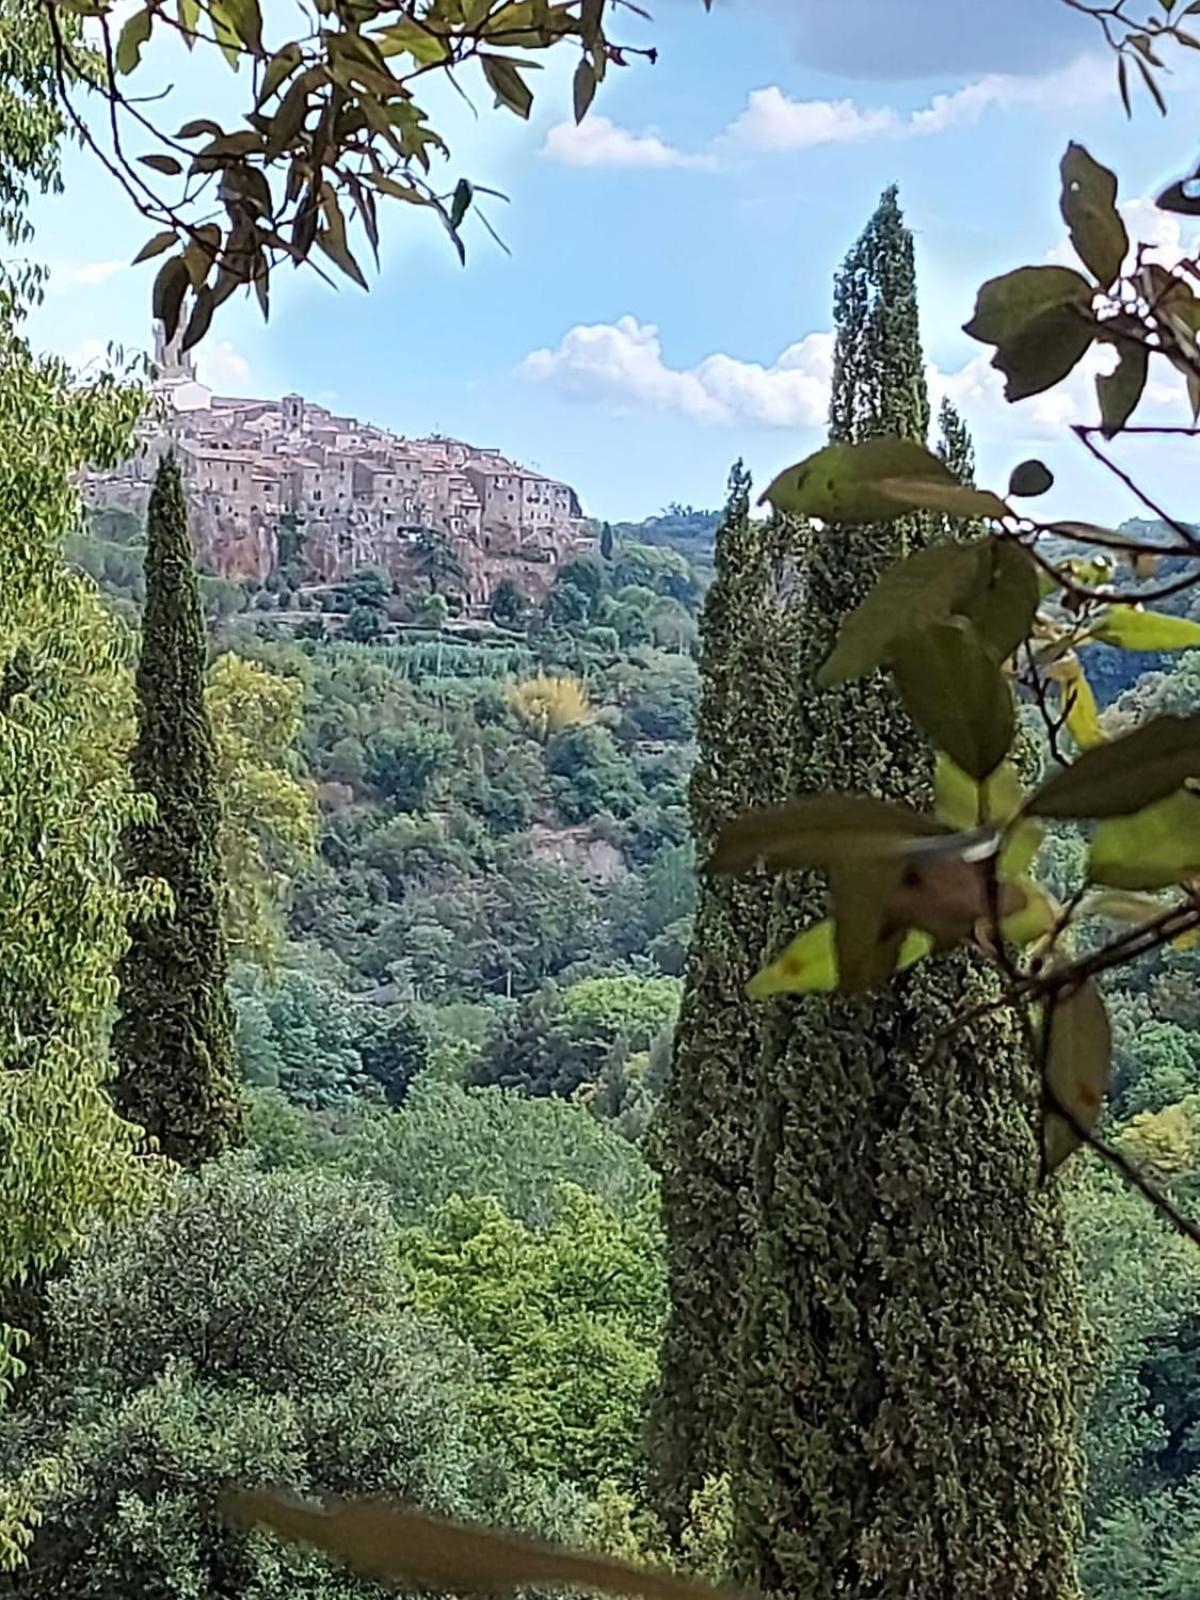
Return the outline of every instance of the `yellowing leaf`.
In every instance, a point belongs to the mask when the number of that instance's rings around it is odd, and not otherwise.
[[[1165,908],[1161,900],[1150,895],[1111,889],[1105,889],[1085,895],[1076,908],[1076,918],[1081,919],[1096,917],[1129,925],[1137,925],[1161,915]]]
[[[236,1490],[225,1495],[222,1509],[242,1524],[265,1526],[287,1539],[313,1546],[343,1561],[360,1574],[396,1586],[462,1594],[505,1593],[529,1587],[554,1587],[642,1597],[646,1600],[711,1600],[731,1594],[704,1582],[479,1527],[458,1524],[384,1501],[343,1501],[323,1509],[268,1490]]]
[[[754,999],[763,999],[776,994],[828,992],[837,988],[837,970],[833,922],[827,919],[809,928],[794,938],[777,958],[761,970],[747,985],[747,994]]]
[[[1094,640],[1132,651],[1155,651],[1194,648],[1200,645],[1200,624],[1190,619],[1126,606],[1113,606],[1106,610],[1089,628],[1089,636]]]
[[[768,502],[782,512],[832,523],[880,522],[893,520],[905,514],[905,508],[895,498],[895,484],[900,480],[921,480],[960,487],[943,462],[934,454],[912,440],[883,438],[857,444],[837,443],[829,445],[779,474],[762,494],[759,503]],[[881,485],[886,480],[893,488],[886,494]]]
[[[139,64],[143,47],[151,36],[152,16],[149,7],[143,7],[127,19],[121,30],[116,47],[114,61],[117,73],[124,76],[133,72]]]
[[[1088,876],[1092,881],[1126,889],[1154,889],[1168,887],[1200,873],[1200,798],[1184,790],[1179,790],[1131,815],[1115,816],[1101,822],[1094,831],[1088,861]]]
[[[1090,979],[1073,992],[1053,1004],[1046,1022],[1050,1031],[1045,1065],[1043,1127],[1043,1157],[1045,1172],[1052,1172],[1080,1145],[1096,1124],[1111,1075],[1111,1030],[1105,1006],[1094,983]]]
[[[1165,715],[1150,720],[1123,737],[1085,751],[1072,765],[1054,774],[1034,794],[1028,804],[1029,813],[1042,816],[1092,818],[1127,816],[1172,793],[1189,778],[1200,776],[1200,716]]]
[[[908,711],[936,748],[944,751],[969,775],[982,781],[995,769],[1010,749],[1014,730],[1013,696],[997,665],[969,624],[960,618],[908,635],[898,646],[893,657],[893,675]]]
[[[1086,750],[1104,742],[1104,735],[1100,725],[1098,709],[1095,697],[1078,658],[1072,655],[1061,663],[1061,671],[1056,675],[1064,708],[1067,728],[1081,750]]]
[[[1030,869],[1040,849],[1044,836],[1044,830],[1039,824],[1029,819],[1024,819],[1010,829],[1001,848],[997,864],[997,874],[1001,881],[1019,880]]]
[[[968,544],[944,544],[918,551],[885,570],[860,605],[843,620],[833,652],[817,674],[818,685],[827,686],[870,672],[887,660],[894,648],[906,635],[948,618],[977,586],[983,586],[992,559],[987,542]]]
[[[1023,903],[1016,909],[1001,917],[1001,933],[1005,940],[1021,948],[1046,936],[1056,925],[1062,909],[1056,900],[1031,879],[1024,877],[1014,881],[1013,888],[1023,896]],[[981,942],[986,945],[990,937],[989,927],[985,923],[978,931]]]

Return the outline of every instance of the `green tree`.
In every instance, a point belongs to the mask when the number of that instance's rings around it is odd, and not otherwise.
[[[489,607],[489,613],[493,621],[499,625],[507,627],[513,627],[520,623],[526,608],[525,598],[510,578],[502,578],[496,586],[491,596]]]
[[[621,1220],[579,1187],[567,1184],[557,1191],[550,1225],[536,1231],[509,1216],[495,1199],[453,1197],[424,1227],[407,1232],[400,1251],[416,1308],[436,1314],[483,1356],[485,1367],[472,1386],[473,1406],[489,1438],[509,1453],[518,1469],[534,1473],[550,1469],[592,1492],[607,1478],[628,1492],[639,1489],[644,1395],[653,1377],[663,1298],[661,1254],[652,1204]]]
[[[150,501],[146,563],[147,593],[137,677],[138,733],[130,762],[135,785],[154,800],[154,816],[130,827],[124,852],[129,879],[165,884],[171,901],[140,920],[119,970],[121,1010],[112,1038],[119,1069],[113,1093],[121,1112],[153,1137],[167,1157],[193,1167],[226,1148],[237,1136],[238,1106],[233,1063],[232,1022],[226,988],[228,957],[222,918],[221,815],[215,742],[205,698],[206,641],[179,467],[171,456],[160,463]]]
[[[140,905],[121,883],[117,854],[122,829],[138,811],[116,737],[131,701],[129,632],[101,604],[91,584],[66,567],[63,542],[84,529],[76,485],[84,465],[114,466],[127,453],[144,395],[109,373],[76,382],[62,361],[35,358],[21,335],[20,320],[41,283],[41,269],[7,266],[0,266],[0,565],[0,918],[5,956],[0,966],[0,1118],[5,1154],[0,1166],[0,1396],[20,1370],[19,1351],[39,1325],[41,1283],[98,1217],[128,1203],[140,1190],[133,1131],[117,1117],[104,1086],[109,1074],[107,1027],[115,992],[114,967],[125,945],[127,919]],[[0,233],[13,257],[24,257],[31,234],[24,207],[30,191],[58,188],[59,117],[46,21],[40,10],[6,0],[0,9]],[[19,1553],[20,1498],[9,1496],[0,1515],[0,1564]]]
[[[566,1489],[555,1511],[531,1479],[519,1479],[480,1437],[467,1390],[478,1361],[462,1341],[411,1308],[397,1254],[397,1232],[379,1191],[321,1173],[261,1173],[237,1159],[177,1180],[168,1204],[102,1236],[50,1296],[49,1357],[43,1380],[0,1431],[0,1455],[9,1481],[27,1489],[40,1516],[15,1592],[41,1600],[69,1588],[85,1600],[122,1600],[132,1594],[180,1600],[205,1593],[326,1595],[331,1600],[366,1600],[375,1588],[309,1552],[231,1528],[215,1509],[224,1483],[286,1483],[296,1491],[391,1495],[449,1515],[532,1524],[534,1530],[578,1537],[579,1504]]]
[[[995,991],[974,960],[960,953],[865,998],[829,996],[778,1005],[756,1078],[756,1200],[760,1223],[743,1348],[742,1395],[732,1486],[737,1538],[746,1572],[765,1592],[799,1598],[1002,1595],[1022,1600],[1063,1600],[1074,1592],[1073,1560],[1079,1520],[1076,1445],[1077,1308],[1056,1190],[1038,1180],[1035,1082],[1014,1021],[994,1012],[939,1043],[939,1034]],[[792,719],[793,791],[852,790],[929,805],[930,761],[887,681],[878,675],[816,694],[811,671],[828,654],[839,622],[885,567],[929,537],[930,527],[916,517],[881,526],[812,536],[806,568],[804,636],[809,655]],[[889,433],[924,442],[929,420],[919,336],[912,242],[890,189],[837,279],[832,439],[855,442]],[[821,910],[813,884],[801,875],[781,883],[776,943]]]
[[[742,1314],[754,1228],[751,1189],[752,1097],[765,1013],[744,994],[766,948],[773,890],[769,878],[701,878],[670,1075],[651,1147],[661,1174],[670,1302],[662,1355],[662,1377],[652,1414],[653,1465],[658,1503],[668,1527],[678,1537],[701,1483],[726,1471],[736,1396],[734,1345]],[[786,624],[786,564],[777,563],[779,531],[749,517],[749,476],[738,462],[731,473],[726,511],[716,536],[716,570],[702,613],[701,688],[697,760],[690,783],[690,821],[698,853],[707,853],[721,827],[746,809],[780,801],[786,796],[786,738],[779,742],[780,720],[764,722],[754,708],[787,704],[792,647]]]

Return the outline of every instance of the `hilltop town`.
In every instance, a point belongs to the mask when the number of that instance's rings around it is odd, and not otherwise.
[[[401,584],[414,579],[433,539],[441,543],[467,609],[483,610],[502,579],[508,579],[524,596],[535,600],[547,590],[560,563],[594,543],[573,488],[522,467],[498,452],[441,436],[409,439],[306,401],[295,393],[273,400],[220,397],[198,381],[193,360],[156,327],[152,404],[140,429],[138,451],[116,471],[87,473],[83,488],[88,505],[144,513],[158,460],[172,450],[180,460],[198,559],[225,578],[262,583],[281,563],[284,550],[310,580],[329,583],[369,566],[383,569]]]

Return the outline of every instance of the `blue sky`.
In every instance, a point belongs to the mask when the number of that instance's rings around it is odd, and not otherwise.
[[[624,38],[659,47],[659,63],[612,70],[581,130],[570,123],[570,60],[541,72],[530,124],[491,109],[482,85],[471,83],[477,118],[447,92],[435,104],[455,152],[450,174],[497,186],[512,198],[489,213],[512,252],[506,257],[478,226],[468,231],[468,266],[460,268],[443,234],[408,207],[386,221],[382,270],[368,294],[289,272],[265,327],[252,303],[226,305],[203,347],[202,371],[220,391],[274,396],[291,389],[408,434],[442,431],[499,448],[577,486],[589,512],[612,519],[650,514],[670,501],[719,504],[730,462],[743,455],[759,482],[820,443],[827,396],[832,273],[886,184],[895,181],[917,239],[924,337],[935,390],[953,394],[975,433],[985,477],[1001,481],[1023,455],[1042,454],[1059,476],[1048,510],[1112,523],[1138,509],[1064,432],[1064,422],[1092,417],[1091,375],[1042,400],[1006,407],[982,351],[960,332],[982,277],[1063,251],[1056,162],[1072,136],[1118,170],[1133,233],[1174,251],[1194,240],[1145,201],[1195,157],[1183,143],[1190,60],[1178,64],[1165,123],[1142,96],[1128,124],[1090,22],[1052,0],[719,0],[707,16],[698,0],[650,0],[655,22],[620,24]],[[65,196],[38,204],[38,251],[52,266],[52,292],[32,323],[34,342],[85,362],[108,340],[145,347],[153,266],[127,267],[149,229],[86,154],[68,154]],[[1187,449],[1125,444],[1121,460],[1157,485],[1177,514],[1200,518]],[[206,101],[232,113],[240,86],[218,58],[172,99],[180,120]],[[152,49],[137,81],[151,91],[173,82],[181,63]],[[1154,415],[1183,421],[1181,401],[1168,389]]]

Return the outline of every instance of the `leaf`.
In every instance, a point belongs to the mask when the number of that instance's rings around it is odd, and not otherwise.
[[[938,752],[935,763],[934,782],[936,815],[947,825],[959,830],[969,830],[988,822],[1009,823],[1020,813],[1023,796],[1020,780],[1011,762],[1002,762],[984,782],[976,782],[943,752]]]
[[[1060,165],[1062,184],[1060,208],[1076,252],[1104,289],[1108,289],[1117,278],[1129,250],[1128,234],[1116,208],[1117,179],[1111,171],[1093,159],[1082,145],[1070,143]]]
[[[968,335],[984,343],[997,345],[1006,344],[1047,313],[1067,307],[1087,310],[1091,305],[1093,289],[1086,279],[1072,269],[1058,266],[1032,266],[1020,268],[985,282],[978,292],[974,316],[963,328]]]
[[[1037,569],[1025,550],[1012,539],[994,539],[986,547],[990,555],[983,567],[984,583],[973,590],[960,608],[999,661],[1006,661],[1031,632],[1042,595]]]
[[[1067,730],[1081,750],[1086,750],[1104,743],[1104,735],[1100,725],[1097,702],[1082,666],[1076,658],[1068,676],[1059,680]]]
[[[1084,1140],[1072,1122],[1088,1134],[1094,1128],[1111,1076],[1111,1029],[1104,1003],[1094,983],[1088,979],[1076,990],[1052,1004],[1045,1025],[1050,1029],[1045,1062],[1043,1126],[1043,1160],[1046,1173],[1054,1172]]]
[[[1112,606],[1089,625],[1088,638],[1127,650],[1149,652],[1200,647],[1200,624],[1187,618],[1125,606]]]
[[[222,1497],[222,1509],[241,1524],[266,1526],[285,1538],[313,1546],[348,1563],[358,1573],[393,1585],[464,1594],[506,1593],[532,1586],[590,1590],[607,1594],[639,1596],[646,1600],[715,1600],[730,1593],[696,1579],[680,1577],[662,1569],[644,1568],[480,1527],[455,1523],[385,1501],[342,1501],[320,1508],[283,1494],[265,1490],[235,1490]]]
[[[1014,731],[1013,696],[992,655],[986,650],[972,627],[960,618],[906,636],[893,655],[892,668],[902,699],[917,725],[937,749],[944,751],[970,776],[983,781],[1008,754]]]
[[[915,859],[906,864],[903,881],[888,904],[888,921],[901,926],[917,928],[931,936],[937,949],[946,950],[977,936],[980,925],[990,925],[992,916],[988,863],[961,859]],[[1017,913],[1025,903],[1025,891],[1015,884],[999,884],[995,907],[1002,919]]]
[[[1075,916],[1081,920],[1094,917],[1133,926],[1140,925],[1161,915],[1166,908],[1161,900],[1150,895],[1115,889],[1104,889],[1084,896],[1076,907]]]
[[[145,7],[128,18],[121,30],[116,47],[114,63],[118,74],[123,76],[132,73],[137,67],[140,61],[142,49],[151,36],[152,13],[149,7]]]
[[[972,518],[1003,519],[1012,515],[1011,509],[995,494],[955,482],[946,483],[939,479],[885,478],[878,483],[879,492],[906,508],[936,511],[955,517]]]
[[[1072,765],[1053,775],[1033,794],[1026,808],[1030,814],[1051,817],[1100,818],[1130,815],[1170,794],[1190,778],[1200,775],[1200,715],[1186,716],[1165,715],[1150,720],[1124,736],[1084,752]]]
[[[174,256],[164,263],[156,277],[152,293],[152,313],[154,318],[162,322],[167,339],[172,339],[177,331],[183,298],[190,281],[188,270],[182,256]]]
[[[344,273],[365,290],[368,284],[357,262],[350,251],[346,240],[345,223],[336,195],[330,186],[326,185],[322,203],[328,225],[316,231],[315,242],[322,250]]]
[[[773,870],[825,866],[830,862],[904,855],[906,845],[916,839],[949,835],[949,831],[934,819],[909,807],[863,796],[826,794],[796,800],[787,805],[753,812],[733,821],[720,833],[706,870],[721,874],[741,872],[759,863]]]
[[[1006,375],[1005,398],[1013,402],[1041,393],[1067,377],[1086,353],[1094,338],[1095,326],[1077,307],[1059,307],[1044,314],[1027,325],[1009,341],[997,348],[991,364]]]
[[[908,633],[947,619],[980,581],[992,558],[987,543],[944,544],[923,549],[884,570],[862,603],[842,621],[834,649],[817,674],[817,684],[826,687],[869,672],[879,666]]]
[[[189,139],[204,136],[212,138],[220,138],[224,132],[220,124],[208,118],[196,118],[188,121],[181,127],[176,135],[176,139]]]
[[[781,512],[831,523],[891,521],[905,513],[896,496],[896,480],[919,480],[961,487],[939,458],[914,441],[895,438],[880,438],[857,444],[839,443],[829,445],[779,474],[759,498],[759,503],[768,502]],[[883,479],[890,484],[886,494],[881,487]]]
[[[1123,429],[1141,398],[1148,376],[1148,348],[1142,344],[1130,341],[1121,343],[1118,364],[1112,373],[1096,375],[1096,389],[1101,411],[1102,433],[1105,438],[1112,438]]]
[[[838,986],[842,993],[861,993],[886,980],[895,971],[904,925],[889,915],[890,905],[899,889],[906,868],[902,860],[896,857],[832,863],[826,872],[833,908]]]
[[[528,119],[533,103],[532,93],[511,61],[503,57],[482,53],[478,56],[485,76],[498,101],[523,119]]]
[[[459,180],[456,185],[450,209],[450,222],[452,227],[456,229],[460,226],[472,201],[474,191],[469,181],[464,178]]]
[[[1023,497],[1034,497],[1047,492],[1053,485],[1054,480],[1053,475],[1043,462],[1034,458],[1021,463],[1012,470],[1008,488],[1011,495]]]
[[[1008,942],[1022,948],[1035,941],[1044,938],[1057,925],[1062,909],[1058,902],[1035,882],[1027,877],[1022,877],[1014,881],[1013,887],[1024,896],[1024,903],[1017,909],[1001,917],[1001,936]],[[976,931],[980,942],[988,949],[991,944],[988,925],[984,925]]]
[[[1003,842],[997,864],[997,877],[1002,881],[1016,881],[1023,877],[1030,869],[1041,847],[1044,837],[1044,830],[1041,825],[1030,819],[1023,819],[1010,828]]]
[[[1088,861],[1089,880],[1124,889],[1157,889],[1169,887],[1200,873],[1200,798],[1186,790],[1180,790],[1132,814],[1103,820],[1094,831]]]
[[[137,158],[140,163],[164,175],[173,176],[180,174],[183,170],[182,165],[176,158],[166,154],[154,153]]]
[[[181,344],[181,351],[189,350],[201,340],[211,324],[215,306],[213,294],[207,287],[201,287],[197,292],[194,305]]]
[[[839,987],[834,921],[827,919],[809,928],[795,938],[776,959],[755,976],[747,986],[747,995],[754,999],[764,999],[777,994],[831,992]],[[930,936],[918,930],[909,930],[902,938],[895,964],[896,972],[905,970],[930,953],[934,945]]]
[[[184,37],[188,50],[193,48],[197,37],[200,19],[200,7],[199,0],[177,0],[176,13],[179,29]]]
[[[177,237],[173,230],[164,230],[153,236],[139,251],[130,265],[136,265],[154,257],[175,244]]]
[[[576,123],[581,122],[591,105],[595,95],[597,84],[595,69],[590,61],[585,57],[580,60],[575,72],[573,82],[573,104]]]
[[[303,56],[299,46],[295,41],[291,41],[270,57],[264,72],[258,96],[258,106],[263,105],[278,89],[283,82],[302,64]]]

